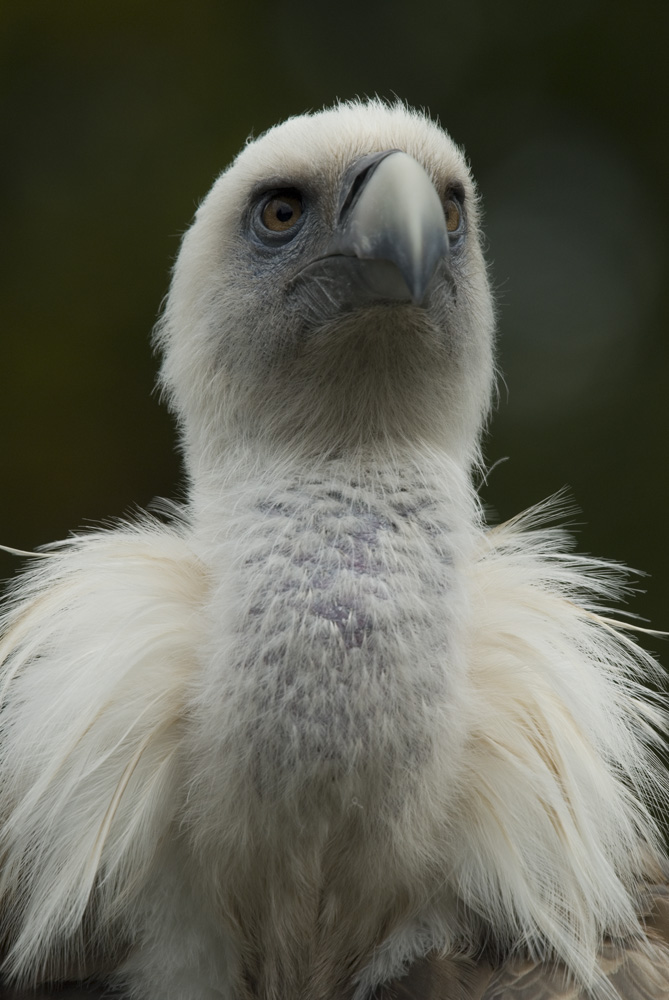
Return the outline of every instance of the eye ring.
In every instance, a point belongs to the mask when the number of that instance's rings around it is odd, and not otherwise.
[[[462,204],[459,198],[451,193],[447,198],[444,205],[444,211],[448,236],[452,240],[461,236],[464,228],[464,214]]]
[[[306,206],[301,192],[295,188],[289,187],[265,191],[257,200],[253,224],[257,237],[267,245],[280,245],[292,239],[301,228],[306,212]]]
[[[271,196],[265,203],[261,213],[261,220],[263,225],[272,232],[285,232],[293,228],[302,216],[302,200],[297,194],[280,192]]]

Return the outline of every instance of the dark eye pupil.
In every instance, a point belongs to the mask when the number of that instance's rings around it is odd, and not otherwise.
[[[294,210],[292,206],[286,202],[278,202],[276,209],[276,216],[279,222],[285,223],[290,220],[294,213]]]

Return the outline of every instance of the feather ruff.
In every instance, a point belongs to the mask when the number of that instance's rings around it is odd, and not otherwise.
[[[477,531],[468,580],[466,743],[459,766],[459,790],[443,820],[448,856],[434,859],[459,915],[458,936],[436,900],[425,899],[425,916],[392,934],[359,978],[360,991],[401,966],[419,948],[475,947],[477,933],[505,938],[510,948],[540,957],[558,956],[579,980],[591,983],[604,934],[627,939],[639,932],[637,913],[643,882],[661,862],[660,834],[652,815],[668,796],[657,754],[666,719],[661,698],[643,685],[643,675],[660,684],[659,667],[606,613],[624,585],[624,573],[617,565],[570,554],[562,532],[535,524],[547,515],[542,507],[499,527]],[[196,654],[202,633],[201,610],[209,590],[208,571],[192,552],[182,523],[169,528],[146,519],[141,525],[81,537],[55,548],[15,584],[16,599],[3,620],[0,767],[1,857],[0,892],[5,938],[11,946],[4,969],[23,983],[43,980],[84,957],[93,944],[112,953],[132,934],[134,910],[151,876],[160,845],[176,835],[189,793],[181,747],[188,720],[185,708],[199,681]]]

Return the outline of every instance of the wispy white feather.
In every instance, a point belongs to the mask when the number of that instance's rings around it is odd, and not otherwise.
[[[147,523],[143,526],[83,537],[59,549],[17,582],[17,603],[4,615],[4,677],[0,764],[2,814],[0,890],[10,909],[11,934],[15,939],[8,965],[14,971],[34,977],[72,949],[79,950],[82,920],[90,904],[93,886],[99,883],[98,928],[109,921],[118,893],[140,892],[155,850],[154,834],[168,822],[176,807],[173,785],[178,780],[175,756],[186,688],[191,678],[198,633],[197,613],[206,575],[176,531]]]

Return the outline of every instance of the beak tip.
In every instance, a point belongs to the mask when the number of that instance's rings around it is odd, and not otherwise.
[[[426,245],[424,254],[420,258],[410,261],[406,261],[404,274],[414,305],[419,306],[423,305],[429,289],[439,268],[440,262],[448,262],[449,252],[448,236],[440,233],[437,239]]]
[[[411,296],[411,301],[414,306],[421,307],[423,304],[426,296],[427,288],[426,284],[423,281],[419,282],[414,281],[414,282],[409,283],[409,289]]]

